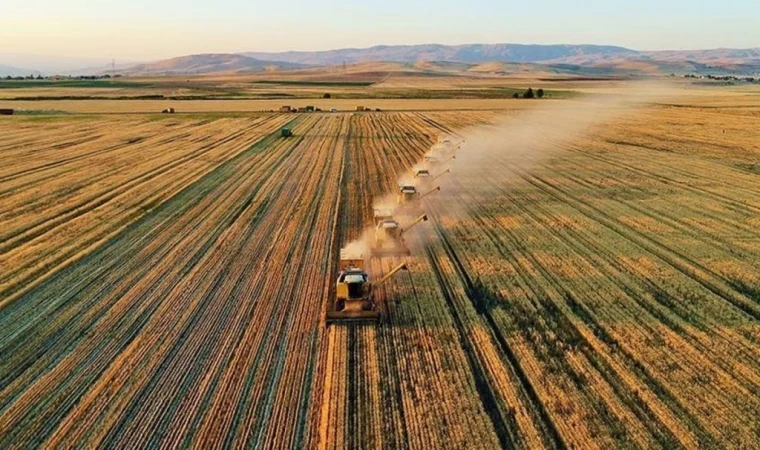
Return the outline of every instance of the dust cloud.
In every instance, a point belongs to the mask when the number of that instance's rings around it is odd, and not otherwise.
[[[370,236],[371,230],[366,229],[363,233],[361,237],[350,242],[341,248],[340,255],[341,260],[345,259],[364,260],[364,269],[368,274],[370,271],[371,243],[372,236]]]
[[[472,205],[488,201],[502,186],[505,179],[511,172],[505,171],[505,164],[529,172],[535,165],[559,156],[565,152],[566,146],[592,133],[599,127],[639,111],[646,105],[656,100],[662,101],[676,95],[677,91],[666,84],[646,82],[632,82],[625,88],[619,88],[606,94],[588,95],[578,99],[554,101],[535,100],[536,106],[499,119],[492,124],[473,127],[454,135],[441,137],[456,143],[461,142],[459,150],[455,153],[456,159],[431,169],[433,177],[449,168],[452,172],[437,179],[434,184],[441,186],[442,191],[423,200],[423,208],[439,223],[446,221],[450,223],[466,219]],[[433,227],[419,227],[410,237],[414,252],[434,232]]]
[[[412,171],[402,174],[398,180],[398,185],[416,185],[421,196],[438,185],[442,190],[425,197],[420,204],[397,206],[395,192],[372,202],[375,209],[392,210],[396,220],[403,224],[425,212],[440,224],[443,220],[449,224],[468,218],[470,205],[486,201],[499,189],[508,175],[504,169],[505,162],[514,167],[528,171],[537,163],[546,161],[563,153],[565,146],[587,135],[595,128],[635,112],[654,100],[662,100],[676,94],[668,85],[645,82],[632,82],[625,88],[619,88],[606,94],[588,95],[578,99],[554,101],[538,100],[520,100],[536,102],[533,107],[496,120],[491,124],[473,127],[453,135],[442,135],[439,141],[450,140],[452,145],[448,151],[440,144],[434,145],[427,154],[438,158],[437,164],[421,160],[412,169],[429,169],[432,180],[423,181],[415,178]],[[413,254],[420,254],[436,235],[433,224],[415,227],[404,237]],[[366,230],[362,238],[345,247],[369,258],[373,228]]]

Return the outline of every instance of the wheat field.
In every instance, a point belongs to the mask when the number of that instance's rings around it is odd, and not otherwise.
[[[754,448],[760,438],[760,97],[744,91],[722,96],[695,90],[666,101],[650,100],[623,115],[601,109],[603,120],[571,131],[559,124],[537,128],[536,123],[552,116],[553,107],[507,100],[371,100],[381,113],[223,114],[311,104],[350,110],[358,101],[184,101],[178,111],[220,113],[154,116],[166,102],[147,100],[34,101],[34,109],[61,109],[86,115],[0,117],[0,447],[5,448],[619,448]],[[372,257],[369,266],[374,277],[406,260],[410,270],[392,279],[376,293],[386,320],[381,324],[325,326],[323,316],[332,299],[340,249],[373,227],[373,204],[391,194],[441,136],[466,140],[438,192],[420,202],[430,221],[414,228],[411,257]],[[583,102],[567,101],[572,115],[583,115]],[[293,129],[294,138],[280,138],[283,125]]]

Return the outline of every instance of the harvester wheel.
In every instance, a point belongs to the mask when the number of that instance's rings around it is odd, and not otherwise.
[[[335,303],[335,311],[343,311],[345,308],[345,300],[343,299],[338,299]]]
[[[363,301],[362,304],[362,311],[371,311],[375,308],[373,308],[373,303],[370,301]]]

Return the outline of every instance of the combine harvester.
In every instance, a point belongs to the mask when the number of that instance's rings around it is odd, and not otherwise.
[[[451,173],[451,169],[446,169],[434,176],[431,175],[429,171],[425,170],[427,173],[427,175],[422,177],[418,177],[419,181],[420,188],[425,188],[433,185],[435,181],[439,179],[446,174]]]
[[[428,166],[433,167],[439,166],[447,163],[452,161],[456,159],[456,155],[447,156],[436,152],[431,151],[424,155],[424,161]]]
[[[376,256],[380,257],[387,256],[407,256],[411,254],[410,250],[406,245],[403,235],[417,224],[428,220],[427,214],[423,214],[409,224],[406,228],[402,228],[398,222],[392,218],[386,218],[378,222],[375,229],[375,238],[374,245],[371,249],[372,256]]]
[[[379,224],[382,220],[392,220],[394,216],[392,208],[374,208],[374,219],[375,225]]]
[[[465,140],[461,140],[455,144],[448,138],[440,138],[433,148],[438,150],[442,153],[446,154],[455,152],[461,149],[461,145],[466,142]]]
[[[456,153],[461,150],[461,146],[465,141],[463,140],[456,144],[455,144],[449,139],[441,139],[424,155],[423,159],[428,165],[433,166],[447,163],[456,159]]]
[[[331,309],[327,311],[326,318],[327,324],[336,323],[347,323],[380,322],[382,315],[375,303],[373,296],[374,289],[383,284],[400,271],[407,270],[407,264],[403,263],[397,266],[376,282],[370,282],[368,273],[364,270],[365,264],[363,255],[352,255],[341,250],[340,271],[336,284],[336,296]]]
[[[407,270],[407,263],[402,263],[395,267],[376,282],[371,282],[365,268],[365,259],[363,254],[351,254],[344,249],[341,251],[335,298],[326,315],[326,324],[345,323],[379,322],[382,318],[382,313],[378,309],[373,296],[374,289],[383,284],[400,271]],[[374,210],[375,230],[375,240],[371,250],[372,256],[408,256],[410,252],[402,236],[416,225],[429,219],[425,213],[411,222],[405,229],[394,218],[394,211],[389,208],[379,208]],[[415,184],[400,184],[397,196],[397,205],[418,204],[424,197],[441,190],[439,185],[421,195]],[[452,171],[448,169],[433,177],[429,169],[421,168],[413,171],[414,178],[427,184]],[[431,154],[424,159],[427,164],[441,161]],[[445,140],[440,144],[443,150],[447,150],[451,141]],[[455,159],[454,155],[447,156],[445,162]]]
[[[420,195],[419,191],[415,185],[401,184],[399,190],[397,197],[397,204],[401,205],[419,202],[423,198],[435,192],[440,191],[440,185],[434,188],[424,194]]]

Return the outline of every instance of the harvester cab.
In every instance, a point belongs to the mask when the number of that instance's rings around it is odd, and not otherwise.
[[[423,158],[423,159],[428,165],[432,165],[436,164],[440,162],[440,158],[438,157],[436,152],[430,152],[426,154],[425,154]]]
[[[410,203],[414,201],[419,199],[419,193],[415,185],[401,185],[399,191],[397,198],[398,205]]]
[[[341,252],[340,269],[336,284],[336,297],[332,306],[326,315],[326,323],[350,323],[380,321],[381,313],[378,309],[373,298],[373,288],[381,285],[401,270],[407,270],[406,263],[400,264],[375,283],[370,282],[368,274],[364,269],[364,261],[363,256],[347,255]]]

